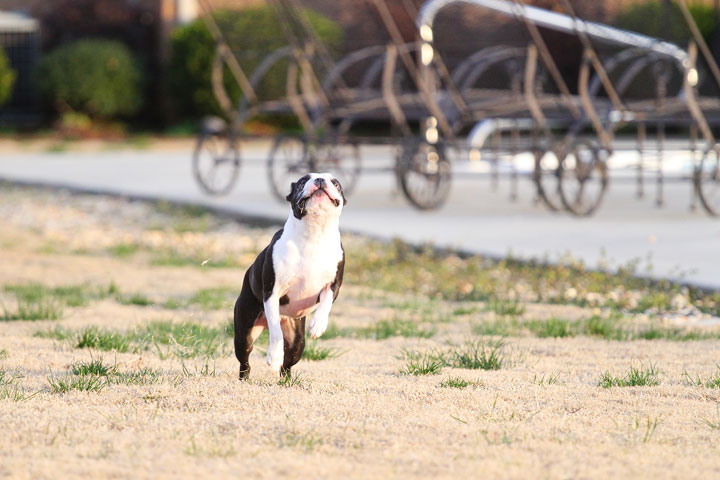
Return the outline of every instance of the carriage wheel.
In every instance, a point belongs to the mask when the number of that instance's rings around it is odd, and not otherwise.
[[[235,141],[223,133],[215,131],[209,132],[205,131],[199,135],[193,155],[192,168],[195,179],[204,192],[211,195],[225,195],[231,191],[238,177],[240,165],[240,153]]]
[[[273,195],[281,202],[286,202],[286,196],[290,191],[290,184],[304,175],[312,171],[312,167],[309,157],[306,142],[301,138],[290,136],[278,136],[274,142],[267,161],[267,169],[268,179]]]
[[[415,141],[404,145],[397,165],[397,175],[404,194],[411,204],[421,210],[429,210],[439,208],[446,200],[450,192],[451,178],[451,169],[450,164],[445,155],[445,148],[440,144],[433,145],[423,141]]]
[[[720,216],[720,144],[716,144],[705,153],[695,173],[695,178],[696,188],[700,199],[703,206],[708,213],[713,216]]]
[[[356,144],[339,144],[333,141],[328,143],[322,143],[315,146],[310,149],[310,155],[313,160],[312,164],[314,169],[318,172],[330,172],[341,182],[345,196],[350,196],[355,188],[361,172],[361,160],[359,146]]]
[[[604,197],[608,184],[607,165],[608,151],[598,148],[586,141],[578,141],[563,159],[558,170],[559,190],[562,203],[567,210],[576,216],[589,216],[599,207]]]
[[[549,149],[544,151],[539,150],[535,152],[535,168],[533,174],[533,179],[535,183],[538,196],[543,203],[549,210],[554,212],[562,209],[562,201],[559,194],[558,177],[558,170],[560,166],[560,162],[554,150]]]

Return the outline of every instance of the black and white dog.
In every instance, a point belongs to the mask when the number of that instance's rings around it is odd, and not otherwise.
[[[328,173],[310,173],[291,185],[291,193],[285,198],[291,203],[292,211],[283,227],[273,237],[269,245],[261,252],[245,274],[243,286],[234,308],[234,343],[236,356],[240,363],[239,379],[247,378],[250,371],[249,358],[254,342],[266,327],[269,331],[269,346],[266,361],[273,371],[289,374],[291,367],[300,360],[305,346],[305,318],[314,310],[309,326],[309,333],[312,338],[320,337],[327,329],[330,310],[342,284],[345,259],[339,229],[339,217],[346,203],[341,184]]]

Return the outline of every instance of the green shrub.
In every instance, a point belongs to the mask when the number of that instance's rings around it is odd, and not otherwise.
[[[109,118],[133,114],[139,109],[142,103],[141,84],[141,73],[130,51],[122,43],[106,40],[84,39],[60,46],[39,61],[35,77],[40,94],[58,111],[75,110],[98,118]]]
[[[0,46],[0,106],[2,106],[10,97],[16,78],[16,72],[11,67],[8,59],[3,49]]]
[[[661,38],[678,43],[683,46],[690,37],[690,32],[679,7],[676,2],[672,2],[669,8],[664,7],[665,0],[644,0],[646,1],[631,4],[624,8],[617,17],[617,26],[653,37]],[[703,37],[708,40],[716,25],[713,6],[690,1],[688,7]]]
[[[172,35],[171,42],[172,53],[169,68],[169,87],[179,113],[186,116],[200,116],[208,114],[224,115],[212,93],[211,72],[215,54],[215,43],[203,20],[197,20],[187,25],[176,29]],[[218,10],[214,12],[214,18],[248,77],[268,54],[286,44],[273,9],[269,6],[259,6],[238,10]],[[320,14],[309,10],[305,10],[308,19],[320,39],[332,49],[338,48],[341,42],[342,31],[336,23]],[[263,80],[258,91],[259,98],[276,98],[282,96],[285,90],[287,62],[272,67]],[[227,68],[224,73],[224,86],[235,105],[242,92]]]

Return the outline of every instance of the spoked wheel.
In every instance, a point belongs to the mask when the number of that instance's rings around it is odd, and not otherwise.
[[[212,195],[225,195],[231,191],[238,177],[240,165],[240,153],[235,141],[231,139],[224,133],[217,131],[205,131],[199,135],[193,157],[192,166],[193,174],[198,184],[205,193]]]
[[[411,204],[421,210],[429,210],[439,208],[446,200],[450,192],[451,180],[451,166],[445,154],[445,150],[442,144],[429,144],[428,142],[415,140],[404,145],[397,164],[397,175],[403,192]]]
[[[311,172],[312,168],[306,142],[302,139],[298,137],[288,136],[278,136],[275,141],[270,152],[267,162],[267,169],[268,179],[272,192],[277,199],[282,202],[286,202],[286,197],[290,190],[290,185],[304,175]]]
[[[563,158],[558,172],[560,197],[565,208],[574,215],[581,216],[588,216],[595,212],[602,202],[608,185],[607,160],[609,156],[607,150],[598,148],[586,141],[580,141],[575,143],[571,151]]]
[[[695,182],[698,195],[703,206],[708,213],[713,216],[720,216],[720,144],[716,144],[705,153],[695,173]]]
[[[313,160],[311,163],[314,169],[318,172],[330,172],[341,182],[345,196],[350,196],[358,181],[361,170],[361,160],[359,146],[356,144],[340,144],[335,141],[324,143],[319,143],[309,147],[310,155]]]
[[[545,206],[552,211],[558,211],[562,209],[562,201],[559,194],[558,181],[558,172],[560,164],[557,154],[552,148],[547,150],[537,150],[535,153],[535,168],[533,174],[533,179],[535,183],[538,196]]]

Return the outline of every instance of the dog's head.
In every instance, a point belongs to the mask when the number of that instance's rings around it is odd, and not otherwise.
[[[290,202],[294,216],[299,220],[309,214],[315,217],[320,216],[326,216],[335,217],[339,216],[343,208],[347,203],[340,182],[329,173],[311,173],[301,177],[298,181],[291,184],[291,190],[285,199]]]

